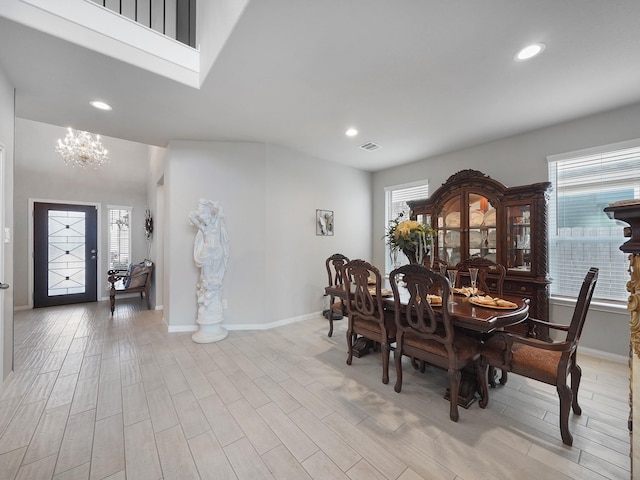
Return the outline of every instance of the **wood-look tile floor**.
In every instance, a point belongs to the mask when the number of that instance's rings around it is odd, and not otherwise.
[[[390,385],[382,385],[380,355],[372,354],[346,365],[345,321],[337,322],[333,338],[327,338],[328,322],[320,318],[265,331],[232,331],[224,341],[205,345],[193,344],[189,334],[168,334],[160,312],[142,310],[139,299],[119,299],[115,317],[111,318],[106,302],[15,312],[15,373],[6,383],[0,399],[0,479],[15,479],[252,479],[402,479],[627,479],[630,475],[628,419],[628,367],[582,355],[583,378],[580,393],[583,416],[571,416],[574,447],[563,446],[558,428],[558,399],[554,388],[512,374],[505,386],[490,390],[490,405],[484,410],[474,403],[468,410],[461,409],[459,423],[449,421],[448,404],[443,398],[446,381],[444,371],[428,368],[424,375],[406,366],[402,393],[394,392],[395,373],[392,369]]]

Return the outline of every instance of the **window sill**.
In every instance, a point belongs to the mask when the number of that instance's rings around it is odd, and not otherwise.
[[[590,309],[610,313],[628,315],[627,305],[626,302],[622,302],[598,300],[591,300]],[[550,304],[575,308],[576,300],[575,298],[567,297],[550,297]]]

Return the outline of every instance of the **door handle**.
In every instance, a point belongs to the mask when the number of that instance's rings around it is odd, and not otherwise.
[[[9,284],[1,283],[0,284],[0,289],[7,289],[11,286]]]

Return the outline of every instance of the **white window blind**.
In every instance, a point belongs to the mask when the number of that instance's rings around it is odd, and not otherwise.
[[[553,185],[549,206],[549,263],[551,280],[551,295],[577,297],[583,277],[591,266],[600,268],[594,299],[617,301],[626,301],[628,294],[625,286],[628,279],[628,256],[618,249],[626,241],[623,235],[623,225],[608,217],[602,210],[613,202],[640,198],[640,140],[637,145],[624,148],[606,147],[593,151],[549,157],[549,178]]]
[[[397,218],[402,213],[404,219],[409,220],[410,210],[406,202],[410,200],[422,199],[428,197],[428,180],[424,180],[419,182],[386,188],[386,203],[385,234],[390,221]],[[392,269],[392,264],[389,247],[385,244],[385,267],[388,274]],[[408,259],[401,253],[399,255],[401,263],[408,263]]]
[[[131,261],[131,237],[130,233],[131,217],[132,207],[116,207],[108,206],[109,238],[108,237],[109,261],[109,269],[127,269]]]

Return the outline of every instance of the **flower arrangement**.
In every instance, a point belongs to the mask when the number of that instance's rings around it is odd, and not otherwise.
[[[399,216],[390,222],[385,236],[387,245],[389,246],[394,263],[396,263],[398,251],[402,251],[412,263],[417,263],[422,264],[425,255],[428,254],[435,232],[432,228],[425,224],[417,221],[407,220],[403,220],[404,214],[400,212]]]

